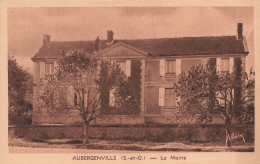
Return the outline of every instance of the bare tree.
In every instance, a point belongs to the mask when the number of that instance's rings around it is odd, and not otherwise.
[[[60,88],[71,88],[74,92],[70,96],[78,100],[74,100],[74,108],[78,109],[82,118],[83,124],[84,125],[83,130],[83,144],[89,144],[89,128],[90,122],[99,116],[109,112],[106,108],[102,108],[101,101],[102,86],[110,86],[120,103],[119,106],[131,106],[134,102],[129,93],[128,81],[125,74],[115,62],[111,61],[98,61],[90,56],[92,55],[85,54],[82,50],[74,50],[63,54],[57,63],[56,71],[55,76],[49,80],[49,85],[46,85],[43,93],[41,99],[48,103],[47,109],[51,111],[56,110],[60,107],[61,103],[60,98],[59,100],[60,95],[57,95],[60,91],[54,91]]]
[[[195,119],[197,123],[207,123],[212,122],[213,118],[219,118],[223,119],[226,129],[226,146],[231,147],[231,134],[230,127],[234,116],[237,116],[240,121],[245,123],[252,122],[254,117],[254,112],[247,110],[251,109],[247,107],[254,103],[254,89],[255,83],[253,78],[249,78],[248,74],[236,68],[232,73],[218,73],[217,75],[215,68],[211,68],[210,65],[200,65],[191,67],[187,75],[183,71],[180,76],[177,83],[173,84],[178,98],[178,111],[176,115],[175,115],[177,119],[188,118]]]

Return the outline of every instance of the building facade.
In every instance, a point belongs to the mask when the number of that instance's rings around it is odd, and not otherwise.
[[[97,37],[96,41],[76,41],[60,42],[50,41],[50,36],[46,35],[43,36],[43,45],[32,59],[34,63],[34,78],[33,101],[33,123],[38,124],[75,124],[80,123],[82,119],[78,111],[74,108],[76,95],[72,97],[67,96],[66,102],[68,106],[63,112],[58,114],[54,119],[43,117],[41,110],[37,106],[37,98],[39,95],[39,88],[44,85],[48,76],[54,73],[56,62],[63,52],[74,49],[83,49],[86,53],[91,54],[99,60],[108,59],[114,59],[125,73],[132,88],[137,103],[140,108],[138,113],[131,115],[118,112],[114,112],[113,106],[113,94],[109,90],[103,95],[105,103],[104,107],[111,108],[111,113],[94,120],[93,123],[98,124],[135,124],[156,123],[174,123],[172,120],[169,122],[168,117],[171,117],[175,110],[177,104],[173,85],[182,71],[187,72],[192,65],[205,64],[212,60],[218,72],[233,72],[234,62],[237,58],[242,61],[241,68],[245,72],[246,58],[249,52],[247,46],[246,39],[243,35],[243,23],[238,23],[236,36],[199,37],[172,38],[150,39],[128,40],[118,40],[114,39],[114,34],[111,30],[107,32],[107,40],[101,40]],[[64,92],[64,95],[73,95],[73,91],[69,90],[70,94]]]

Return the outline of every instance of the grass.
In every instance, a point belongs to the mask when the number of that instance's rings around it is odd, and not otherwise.
[[[9,146],[29,147],[36,148],[57,148],[80,149],[87,149],[110,150],[123,150],[146,151],[177,151],[200,152],[227,152],[225,151],[232,152],[254,152],[254,145],[249,143],[237,144],[233,144],[233,146],[229,148],[225,147],[224,144],[214,143],[195,143],[189,142],[191,143],[171,142],[163,142],[141,141],[119,140],[108,141],[104,140],[90,139],[90,144],[86,145],[83,145],[81,140],[73,139],[68,139],[64,138],[58,139],[34,140],[30,141],[20,138],[9,138]]]

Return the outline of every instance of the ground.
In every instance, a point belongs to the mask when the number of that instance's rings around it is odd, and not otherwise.
[[[91,152],[102,152],[106,151],[113,152],[119,152],[123,150],[126,151],[171,151],[194,152],[254,152],[254,145],[249,143],[237,144],[229,148],[228,148],[223,145],[207,143],[189,143],[167,142],[161,142],[141,141],[117,140],[110,141],[100,140],[93,140],[95,139],[90,140],[90,144],[85,146],[78,140],[64,139],[53,139],[41,141],[37,141],[33,142],[20,138],[9,138],[9,151],[12,153],[20,153],[18,152],[27,153],[32,153],[30,152],[41,153],[47,152],[50,153],[68,153],[83,152],[87,152],[91,150]]]

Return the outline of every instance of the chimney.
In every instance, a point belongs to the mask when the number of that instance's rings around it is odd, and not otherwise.
[[[43,35],[43,45],[45,45],[45,44],[50,42],[50,36],[48,35]]]
[[[238,23],[237,26],[237,39],[243,39],[243,23]]]
[[[95,41],[95,50],[96,52],[100,50],[101,48],[101,43],[98,35]]]
[[[108,30],[107,33],[107,44],[112,44],[113,40],[113,36],[114,34],[112,30]]]

